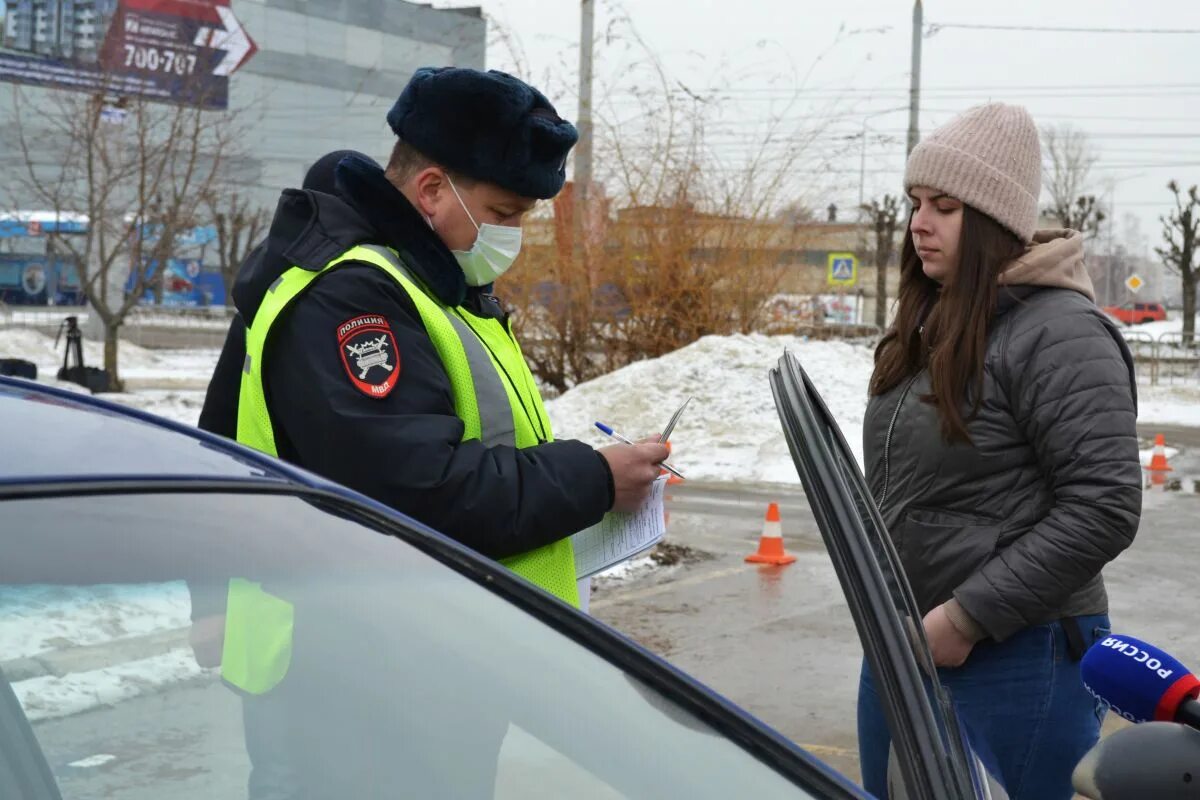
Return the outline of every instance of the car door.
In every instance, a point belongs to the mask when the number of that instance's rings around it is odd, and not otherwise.
[[[0,798],[108,797],[117,800],[204,800],[269,796],[381,798],[406,797],[572,798],[578,800],[753,797],[785,800],[856,800],[866,795],[828,766],[676,669],[501,567],[389,511],[338,493],[266,481],[136,479],[0,484],[0,768]],[[270,682],[247,680],[250,665],[271,672]]]
[[[945,689],[938,681],[913,594],[864,478],[830,412],[796,357],[786,351],[770,374],[771,387],[788,445],[847,601],[884,707],[894,747],[888,776],[893,785],[892,797],[933,799],[1003,797],[1003,790],[991,780],[972,751]]]

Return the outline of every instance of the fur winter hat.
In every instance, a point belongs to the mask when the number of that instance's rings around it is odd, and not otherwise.
[[[526,83],[503,72],[451,67],[427,68],[418,69],[386,117],[391,128],[399,138],[439,164],[475,179],[492,183],[524,197],[544,199],[556,196],[564,184],[567,155],[579,136],[574,126],[560,117],[544,95]]]

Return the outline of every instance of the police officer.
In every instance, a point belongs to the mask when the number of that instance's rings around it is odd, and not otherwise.
[[[236,439],[237,421],[237,404],[241,374],[245,358],[245,340],[246,324],[240,312],[234,314],[209,386],[197,424],[199,428],[232,439]],[[320,157],[306,171],[302,184],[302,189],[325,193],[336,193],[335,168],[342,159],[351,155],[370,160],[365,154],[351,150],[335,150]],[[265,269],[281,271],[289,266],[285,255],[267,247],[268,242],[264,240],[256,245],[247,256],[246,262],[258,262],[269,257],[277,258],[277,264],[269,266],[244,264],[239,268],[239,276],[257,273]],[[254,296],[255,289],[243,281],[235,281],[232,291],[235,307],[240,304],[257,306],[257,297],[245,298],[242,293],[247,292]]]
[[[539,91],[506,73],[458,68],[422,68],[416,72],[386,117],[398,139],[385,169],[357,155],[344,156],[335,167],[335,193],[289,190],[281,196],[262,259],[250,260],[238,280],[238,309],[248,326],[237,408],[237,440],[345,484],[416,518],[514,570],[574,606],[580,603],[569,536],[595,523],[609,510],[631,511],[643,501],[668,452],[656,442],[594,449],[578,441],[555,441],[538,390],[491,285],[512,265],[520,249],[522,217],[541,199],[554,197],[564,184],[566,158],[578,135]]]

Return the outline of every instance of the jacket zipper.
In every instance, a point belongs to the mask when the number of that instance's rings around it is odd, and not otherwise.
[[[919,376],[919,374],[912,377],[905,386],[895,408],[887,433],[885,441],[884,466],[884,484],[879,506],[880,511],[882,511],[888,495],[890,480],[890,446],[900,411],[909,391]]]

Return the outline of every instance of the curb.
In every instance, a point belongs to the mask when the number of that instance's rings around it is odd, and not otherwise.
[[[120,639],[102,643],[47,651],[37,655],[0,662],[0,670],[10,683],[45,677],[62,677],[69,674],[101,669],[162,654],[169,651],[189,646],[189,635],[191,625],[140,636]]]

